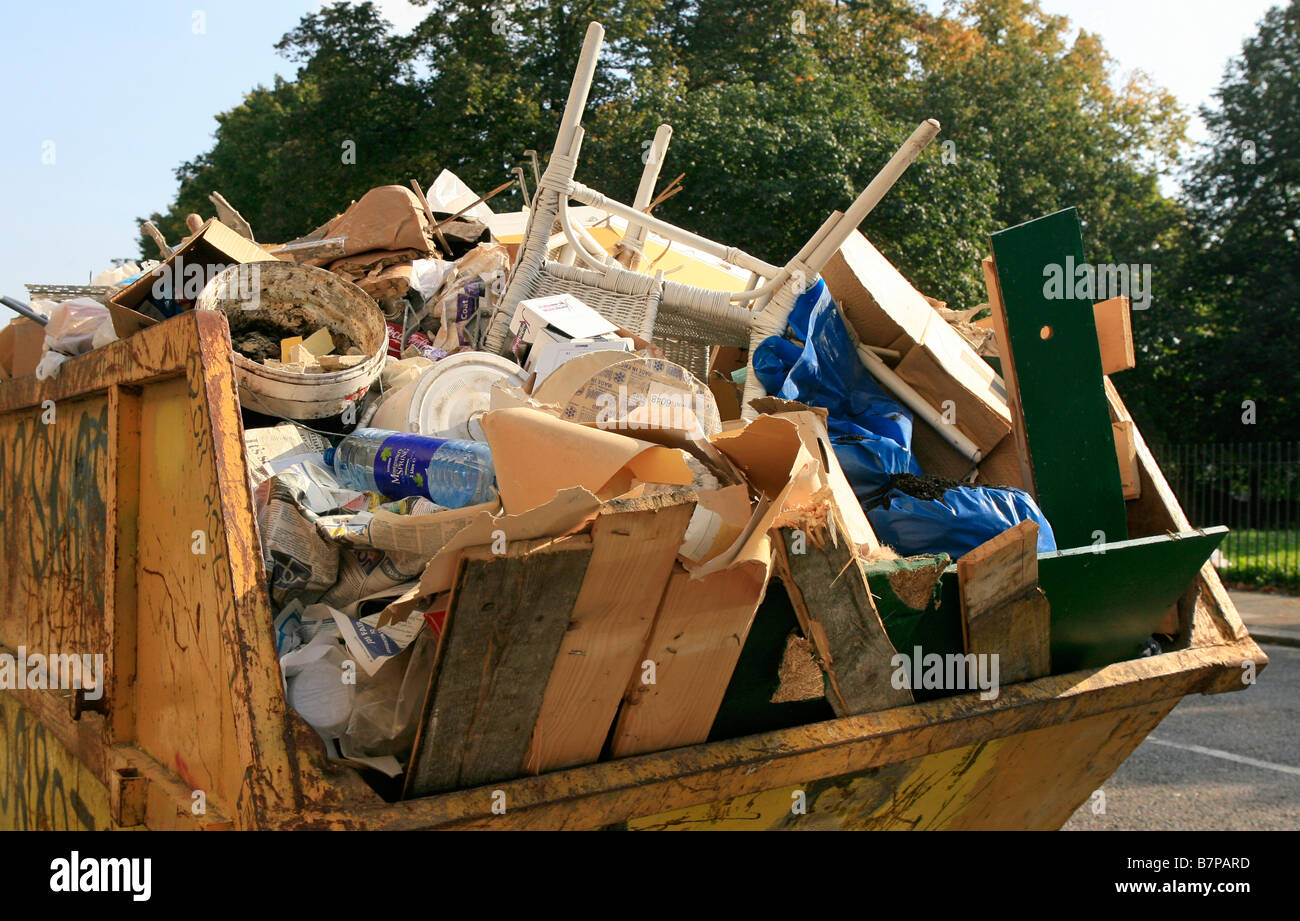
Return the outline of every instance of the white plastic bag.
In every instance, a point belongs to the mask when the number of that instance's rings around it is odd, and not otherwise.
[[[83,354],[117,339],[108,307],[88,298],[76,298],[58,304],[50,313],[50,319],[45,328],[44,354],[35,372],[38,379],[43,380],[56,376],[60,365],[69,358]]]
[[[289,705],[326,740],[337,738],[345,732],[351,717],[357,693],[356,683],[344,681],[344,664],[347,660],[336,629],[321,628],[308,644],[285,655],[280,660],[286,684],[286,695]]]

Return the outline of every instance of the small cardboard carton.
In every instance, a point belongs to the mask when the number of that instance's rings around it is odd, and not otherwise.
[[[547,329],[569,339],[584,339],[607,338],[616,333],[618,328],[580,300],[568,293],[553,296],[523,300],[519,302],[510,322],[510,330],[517,334],[524,330],[524,340],[529,343],[536,343],[539,332]]]
[[[18,378],[33,374],[41,358],[45,335],[43,326],[35,321],[24,317],[18,317],[11,320],[7,326],[0,330],[0,368],[4,369],[0,375],[0,379],[7,377]]]
[[[259,246],[212,218],[173,252],[172,256],[130,285],[114,294],[108,304],[117,336],[123,339],[142,329],[157,323],[158,319],[139,310],[158,294],[190,306],[207,281],[220,271],[232,265],[263,261],[275,261],[275,257]]]
[[[613,350],[631,353],[634,349],[633,339],[628,338],[614,338],[610,339],[578,339],[534,344],[529,354],[525,369],[535,373],[534,387],[539,385],[564,363],[580,355],[594,351]]]
[[[1011,430],[1011,418],[1003,382],[973,348],[860,232],[854,232],[821,272],[832,296],[864,344],[894,349],[904,356],[894,371],[940,413],[949,411],[955,425],[987,456]]]

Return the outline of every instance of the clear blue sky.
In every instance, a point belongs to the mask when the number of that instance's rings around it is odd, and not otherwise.
[[[28,300],[23,282],[79,284],[110,265],[113,257],[134,257],[138,218],[166,206],[175,192],[174,168],[211,146],[215,114],[238,104],[247,89],[293,73],[293,66],[277,56],[272,46],[306,11],[321,5],[313,0],[136,0],[130,3],[9,0],[0,12],[0,54],[7,84],[0,105],[4,141],[0,146],[0,293]],[[1041,0],[1045,9],[1070,16],[1077,25],[1099,34],[1124,71],[1142,68],[1192,108],[1208,99],[1225,66],[1272,0]],[[422,14],[403,0],[381,0],[380,5],[399,26],[409,26]],[[933,9],[942,7],[942,0],[925,0]],[[11,313],[0,307],[0,320]]]

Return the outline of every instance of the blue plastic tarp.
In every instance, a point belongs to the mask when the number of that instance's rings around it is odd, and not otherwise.
[[[770,394],[828,410],[828,430],[838,459],[858,498],[864,500],[887,486],[891,473],[922,473],[911,453],[912,415],[886,394],[861,364],[840,312],[821,279],[799,297],[790,315],[791,329],[805,341],[802,347],[780,336],[769,337],[754,350],[753,363],[756,376]]]
[[[940,500],[919,500],[890,485],[896,474],[923,475],[911,451],[913,420],[910,412],[886,393],[863,366],[841,314],[821,279],[799,297],[788,318],[791,335],[804,344],[776,335],[765,340],[753,351],[753,372],[769,394],[828,410],[828,432],[838,460],[879,539],[903,555],[947,553],[954,559],[1022,521],[1038,521],[1040,553],[1056,549],[1052,529],[1032,499],[1021,490],[966,486],[950,487]]]
[[[946,490],[941,499],[918,499],[894,487],[885,494],[881,504],[867,510],[868,519],[879,540],[903,556],[944,553],[955,559],[1025,520],[1035,521],[1039,525],[1038,553],[1057,550],[1051,526],[1030,496],[1018,489],[983,486],[957,486]]]

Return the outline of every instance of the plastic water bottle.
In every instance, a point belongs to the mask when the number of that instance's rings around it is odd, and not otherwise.
[[[462,440],[451,440],[387,430],[366,428],[355,431],[336,447],[325,451],[326,466],[332,466],[339,482],[356,490],[377,492],[394,499],[415,496],[426,497],[445,508],[458,508],[492,499],[495,476],[490,450],[485,444]]]

